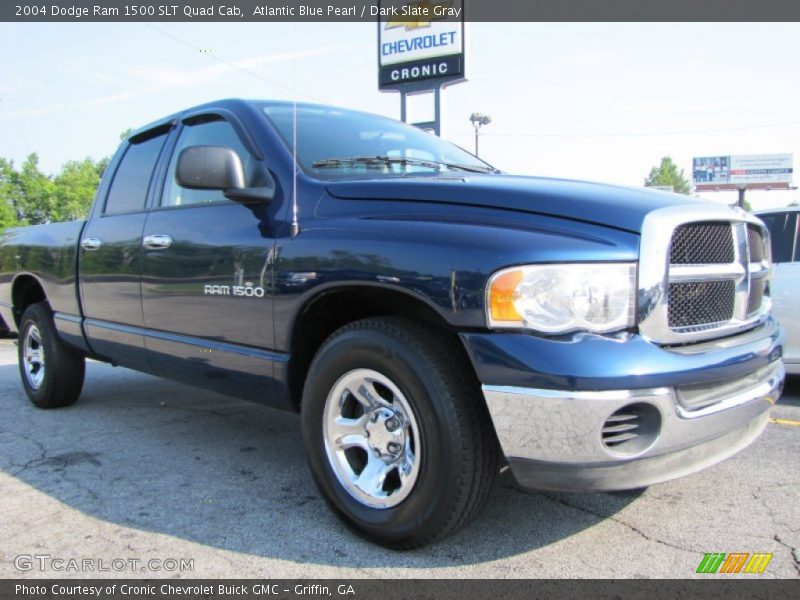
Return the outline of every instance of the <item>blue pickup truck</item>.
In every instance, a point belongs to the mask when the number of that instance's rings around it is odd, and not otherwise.
[[[761,433],[784,381],[781,332],[769,313],[770,243],[764,224],[744,212],[673,194],[554,179],[508,176],[461,149],[418,129],[378,116],[325,106],[280,102],[225,100],[189,109],[142,128],[122,144],[105,173],[88,220],[7,230],[0,245],[0,324],[19,332],[19,364],[24,391],[38,408],[55,408],[75,403],[83,386],[85,358],[99,360],[300,413],[311,472],[328,503],[356,532],[392,548],[411,548],[436,541],[468,523],[483,508],[501,465],[506,464],[523,487],[568,490],[613,490],[638,488],[694,472],[740,451]]]

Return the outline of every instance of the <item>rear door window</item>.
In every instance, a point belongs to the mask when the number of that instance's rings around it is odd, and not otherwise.
[[[104,208],[104,215],[109,215],[135,212],[144,210],[148,191],[154,169],[167,136],[162,134],[137,143],[131,143],[125,153],[112,181]]]

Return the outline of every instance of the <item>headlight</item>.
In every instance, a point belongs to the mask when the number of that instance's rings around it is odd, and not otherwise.
[[[529,329],[550,334],[563,333],[580,330],[601,333],[625,329],[634,326],[635,314],[636,265],[632,263],[575,263],[522,266],[505,269],[494,274],[488,282],[486,300],[488,325],[493,328]]]

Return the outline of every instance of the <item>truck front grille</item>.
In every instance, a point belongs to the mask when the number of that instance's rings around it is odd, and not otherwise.
[[[675,230],[670,247],[670,263],[675,264],[705,264],[730,263],[735,260],[732,230],[729,222],[719,222],[717,223],[705,223],[684,225]]]
[[[751,280],[750,291],[747,307],[747,315],[751,316],[757,313],[761,309],[767,286],[766,278]]]
[[[766,253],[764,242],[765,237],[757,225],[726,222],[702,222],[682,225],[675,230],[671,239],[668,298],[668,325],[673,331],[686,332],[723,328],[737,317],[743,321],[760,310],[763,300],[767,273],[762,264]],[[737,292],[741,304],[737,307]]]
[[[763,261],[766,257],[763,233],[754,225],[748,225],[747,229],[748,233],[748,247],[750,251],[750,262],[755,263]]]
[[[687,282],[671,283],[669,289],[669,301],[668,314],[669,324],[671,328],[703,327],[728,321],[733,317],[735,298],[735,281],[710,281],[708,282]]]
[[[768,232],[759,221],[740,212],[734,212],[726,207],[704,207],[672,207],[655,211],[646,217],[642,233],[642,249],[640,260],[639,328],[641,333],[654,341],[665,344],[688,343],[735,333],[756,325],[769,313],[769,275],[771,270]]]

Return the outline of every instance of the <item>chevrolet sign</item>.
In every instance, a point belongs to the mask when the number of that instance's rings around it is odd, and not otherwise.
[[[411,84],[419,88],[418,82],[429,81],[433,86],[444,81],[464,80],[464,13],[463,0],[428,0],[396,1],[381,1],[377,9],[379,17],[378,51],[379,57],[379,88],[384,90],[409,88]]]

